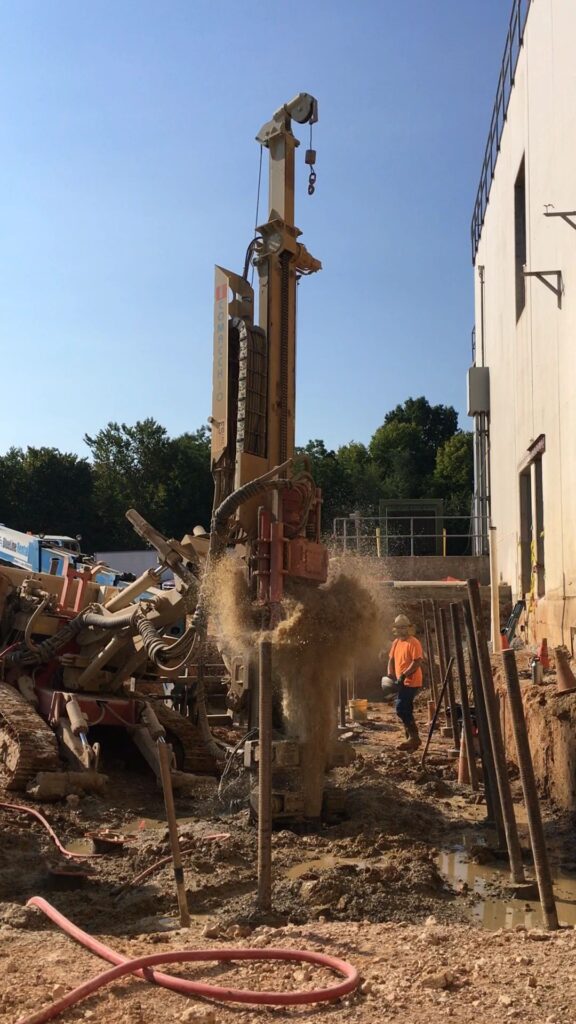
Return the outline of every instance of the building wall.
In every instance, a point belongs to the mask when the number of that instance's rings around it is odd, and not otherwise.
[[[546,635],[554,642],[571,643],[571,627],[576,626],[576,533],[573,521],[576,498],[576,215],[571,225],[560,217],[544,217],[545,204],[554,204],[553,212],[576,211],[576,3],[572,0],[533,0],[528,19],[476,260],[475,282],[477,365],[481,365],[481,332],[479,267],[485,267],[484,338],[485,364],[490,368],[490,466],[492,523],[497,527],[498,566],[502,578],[511,584],[515,598],[523,596],[521,578],[519,472],[531,444],[545,434],[545,452],[542,457],[545,595],[531,604],[530,626],[533,636]],[[560,310],[555,295],[536,278],[526,278],[526,306],[516,322],[514,186],[524,156],[526,181],[526,269],[530,271],[562,270],[564,289]]]
[[[425,555],[420,556],[384,557],[380,559],[372,559],[372,564],[386,579],[398,581],[443,581],[449,579],[464,581],[473,577],[483,585],[488,584],[490,580],[488,556],[447,556]]]
[[[157,551],[150,549],[138,551],[118,551],[98,552],[94,554],[95,561],[102,561],[116,570],[123,572],[132,572],[137,578],[149,568],[156,568],[158,565],[158,560]],[[172,573],[167,572],[162,579],[167,579],[172,578]]]

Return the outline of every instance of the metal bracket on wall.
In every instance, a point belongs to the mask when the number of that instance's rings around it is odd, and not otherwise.
[[[576,231],[576,211],[558,211],[550,212],[549,207],[552,207],[552,204],[547,204],[544,214],[545,217],[558,217],[562,219]]]
[[[558,308],[562,309],[562,296],[564,292],[564,287],[562,274],[562,270],[532,271],[528,271],[524,268],[523,273],[525,278],[530,277],[534,277],[541,281],[544,285],[556,295],[557,299]],[[556,284],[552,284],[548,278],[555,278]]]

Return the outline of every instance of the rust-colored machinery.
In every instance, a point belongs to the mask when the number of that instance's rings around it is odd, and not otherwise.
[[[73,784],[82,788],[100,787],[99,742],[95,738],[104,726],[125,730],[158,776],[157,739],[167,734],[175,755],[173,783],[185,784],[190,773],[213,772],[225,753],[213,742],[205,715],[180,716],[166,701],[166,682],[180,677],[189,661],[202,661],[196,630],[183,628],[189,610],[195,607],[200,566],[189,536],[181,543],[166,540],[133,510],[126,514],[139,534],[158,551],[159,565],[123,588],[98,584],[89,566],[71,568],[62,576],[2,566],[0,574],[0,766],[10,789],[28,789],[38,797],[64,794],[71,777],[60,770],[62,754],[75,773]],[[161,576],[166,567],[173,571],[177,584],[172,590],[161,589]],[[193,670],[187,680],[193,685]]]

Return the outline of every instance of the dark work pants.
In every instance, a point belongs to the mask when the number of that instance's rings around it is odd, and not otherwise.
[[[398,694],[395,701],[395,712],[407,729],[414,721],[413,708],[414,701],[419,692],[420,687],[409,687],[402,683],[398,683]]]

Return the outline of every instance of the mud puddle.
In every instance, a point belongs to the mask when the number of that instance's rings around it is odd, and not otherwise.
[[[368,867],[368,861],[354,858],[339,857],[335,855],[326,855],[322,857],[301,862],[288,868],[284,874],[288,879],[295,880],[300,878],[309,872],[324,871],[344,865],[352,865],[359,868],[364,868]]]
[[[155,831],[168,829],[168,824],[166,819],[158,819],[141,817],[130,821],[122,828],[123,833],[127,835],[136,835],[144,831]],[[179,826],[184,826],[190,824],[197,823],[198,819],[193,817],[178,817],[177,822]]]
[[[512,929],[519,925],[528,928],[543,927],[543,918],[539,901],[513,898],[502,894],[502,890],[510,883],[509,868],[495,863],[484,865],[476,863],[470,859],[470,854],[464,849],[440,852],[437,862],[440,871],[452,885],[468,894],[475,901],[470,908],[470,918],[488,930]],[[576,926],[576,877],[559,872],[554,877],[554,890],[559,921],[561,925]]]
[[[91,856],[95,853],[95,846],[92,840],[87,838],[81,838],[73,840],[69,840],[64,844],[65,848],[68,853]]]

